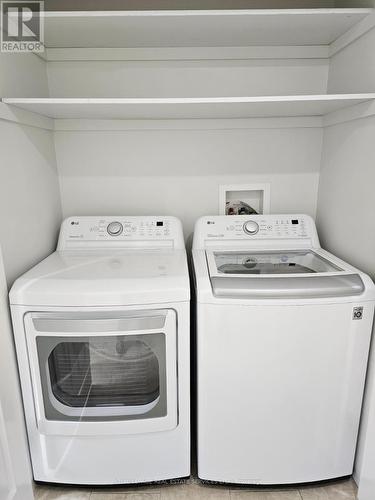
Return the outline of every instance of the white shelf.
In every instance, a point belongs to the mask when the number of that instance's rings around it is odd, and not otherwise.
[[[374,9],[272,9],[268,10],[218,10],[168,11],[115,11],[73,12],[45,12],[45,44],[47,48],[100,48],[185,47],[219,47],[283,45],[299,46],[320,45],[329,45],[370,14]]]
[[[286,96],[191,98],[3,98],[2,102],[9,105],[50,118],[61,119],[120,119],[124,120],[139,119],[147,120],[160,119],[222,119],[245,118],[310,116],[321,116],[363,103],[375,101],[375,92],[366,94],[308,95]]]

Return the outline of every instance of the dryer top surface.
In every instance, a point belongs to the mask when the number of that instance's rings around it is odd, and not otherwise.
[[[162,249],[142,250],[127,250],[121,249],[109,251],[98,250],[76,251],[56,251],[18,279],[13,286],[10,295],[11,304],[49,306],[96,306],[142,304],[171,302],[189,300],[189,285],[187,263],[185,250]]]

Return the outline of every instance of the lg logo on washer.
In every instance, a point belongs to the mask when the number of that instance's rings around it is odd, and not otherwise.
[[[354,307],[353,310],[353,320],[362,320],[363,318],[363,307]]]

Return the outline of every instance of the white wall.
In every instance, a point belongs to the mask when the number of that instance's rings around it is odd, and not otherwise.
[[[8,284],[12,283],[14,279],[44,257],[54,249],[58,227],[61,221],[61,210],[55,153],[52,132],[33,127],[18,125],[20,124],[0,120],[0,148],[1,152],[0,175],[0,223],[1,233],[0,240],[3,250],[4,262]]]
[[[48,97],[48,88],[46,62],[40,57],[32,53],[6,53],[0,52],[0,97]]]
[[[328,67],[328,59],[299,59],[255,60],[172,61],[83,61],[49,62],[48,67],[49,90],[52,97],[144,97],[234,96],[274,95],[295,94],[325,94],[327,89]]]
[[[350,122],[327,128],[324,133],[324,140],[318,202],[317,220],[322,242],[326,248],[375,277],[375,239],[374,220],[375,216],[374,197],[375,173],[375,150],[374,146],[375,132],[375,117],[370,117],[365,119]]]
[[[374,92],[375,86],[375,27],[353,43],[335,55],[330,62],[328,82],[328,93],[345,93]]]
[[[0,149],[1,153],[0,174],[0,242],[3,247],[4,264],[8,283],[12,283],[14,279],[53,249],[55,243],[56,231],[61,215],[61,207],[53,135],[51,131],[7,121],[2,117],[7,116],[6,105],[0,103]],[[0,53],[0,97],[8,96],[39,97],[48,96],[48,87],[46,62],[34,53]]]
[[[270,182],[272,199],[271,211],[275,213],[300,212],[307,213],[314,216],[318,183],[318,173],[304,173],[306,174],[257,175],[249,176],[233,175],[222,176],[156,177],[110,177],[106,176],[96,177],[62,177],[61,181],[64,212],[65,216],[76,214],[83,215],[114,215],[118,214],[139,215],[155,214],[166,215],[175,215],[183,221],[185,238],[192,233],[195,221],[201,216],[218,213],[218,196],[220,184]],[[298,194],[291,196],[293,192]]]
[[[192,230],[194,222],[201,215],[218,213],[219,185],[231,183],[271,182],[271,209],[275,212],[297,211],[315,215],[321,148],[322,132],[320,128],[280,129],[195,130],[93,131],[57,132],[55,137],[64,216],[75,214],[153,214],[172,214],[181,218],[184,224],[186,237]]]
[[[373,116],[326,128],[324,133],[322,161],[319,189],[317,218],[318,228],[323,245],[329,250],[362,269],[375,278],[375,233],[374,228],[375,210],[374,206],[375,164],[375,119]],[[375,91],[375,28],[335,55],[331,61],[328,86],[330,92],[352,92]],[[368,414],[375,382],[375,342],[373,341],[366,386],[366,390],[355,470],[355,480],[361,484],[364,445],[367,431]]]
[[[375,237],[374,222],[375,218],[374,197],[375,173],[375,150],[374,146],[375,130],[375,117],[368,118],[330,127],[325,131],[321,174],[319,188],[317,218],[318,228],[323,246],[334,253],[365,271],[375,278]],[[355,476],[357,483],[361,481],[363,457],[363,449],[367,431],[368,410],[375,376],[375,342],[373,342],[369,373],[367,379],[367,393],[361,425],[360,444],[356,459]]]

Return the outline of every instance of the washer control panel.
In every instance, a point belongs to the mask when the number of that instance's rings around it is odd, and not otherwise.
[[[168,246],[168,242],[174,244],[177,240],[179,245],[183,245],[182,230],[180,221],[176,218],[163,216],[159,217],[144,216],[126,217],[122,216],[106,217],[72,217],[64,221],[61,228],[58,246],[58,250],[70,247],[87,246],[91,243],[91,246],[102,246],[101,244],[107,248],[111,245],[115,247],[120,247],[136,246],[138,242],[142,242],[142,246],[147,246],[147,242],[151,242],[152,245]]]
[[[207,220],[207,237],[212,238],[229,239],[246,238],[250,239],[254,238],[258,239],[279,238],[306,238],[309,236],[308,231],[308,224],[304,217],[297,217],[293,218],[282,216],[270,219],[269,217],[260,217],[255,220],[252,217],[244,221],[242,216],[227,216],[226,220]]]
[[[318,242],[318,239],[314,222],[310,216],[304,215],[286,215],[253,215],[223,216],[203,217],[198,221],[195,229],[194,240],[197,248],[205,246],[205,242],[226,241],[241,240],[242,242],[251,241],[280,240],[309,240]]]

